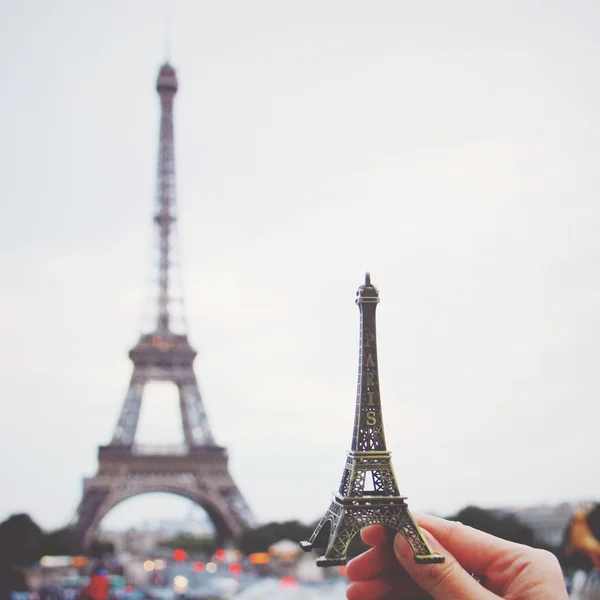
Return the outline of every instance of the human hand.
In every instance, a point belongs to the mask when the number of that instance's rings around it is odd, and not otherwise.
[[[390,599],[423,600],[569,600],[558,560],[549,552],[506,541],[458,523],[426,515],[414,516],[433,551],[445,556],[445,562],[438,564],[418,564],[414,562],[412,549],[401,534],[396,534],[392,544],[388,540],[388,531],[381,525],[372,525],[360,531],[363,541],[373,547],[350,562],[347,567],[347,576],[352,582],[347,591],[347,600],[377,600]],[[470,573],[475,573],[483,577],[480,584]]]

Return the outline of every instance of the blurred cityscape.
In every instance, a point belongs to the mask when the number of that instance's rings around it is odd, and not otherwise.
[[[197,351],[188,336],[175,233],[177,219],[174,108],[179,83],[176,69],[168,60],[160,66],[155,83],[160,108],[156,197],[152,218],[154,229],[152,290],[139,338],[129,352],[133,370],[110,442],[98,447],[96,473],[85,475],[76,513],[59,529],[45,532],[27,512],[16,513],[0,524],[0,600],[261,600],[280,599],[343,600],[347,584],[346,567],[317,568],[315,554],[301,553],[299,542],[309,539],[318,522],[284,521],[258,522],[246,499],[246,492],[231,475],[227,448],[216,443],[194,370]],[[545,549],[557,556],[563,569],[565,582],[573,600],[600,600],[600,505],[595,497],[573,502],[527,506],[465,507],[454,514],[441,515],[508,540]],[[136,439],[146,385],[168,383],[176,390],[178,417],[182,428],[180,444],[141,444]],[[146,519],[132,527],[111,527],[107,517],[117,506],[137,496],[160,493],[178,495],[203,510],[178,517]],[[358,555],[367,548],[356,536],[347,548],[349,559]],[[370,402],[379,384],[369,383]],[[74,438],[72,451],[79,452],[79,441]],[[381,427],[383,450],[387,451]],[[208,293],[217,292],[207,284]]]
[[[301,552],[298,542],[309,536],[313,526],[297,522],[269,523],[246,531],[236,542],[221,548],[217,546],[212,525],[206,520],[193,519],[190,514],[178,519],[150,521],[139,527],[115,531],[101,529],[96,539],[85,554],[75,554],[81,550],[71,530],[65,529],[46,534],[25,515],[15,515],[0,525],[0,555],[3,559],[1,574],[11,588],[14,600],[75,600],[87,586],[93,573],[102,568],[110,582],[110,598],[117,600],[210,600],[243,599],[267,600],[273,598],[342,600],[347,586],[344,567],[324,569],[316,566],[315,557]],[[573,551],[567,550],[573,541],[573,517],[582,505],[561,504],[556,506],[538,506],[509,510],[503,509],[491,510],[469,507],[450,517],[504,538],[547,549],[556,554],[564,567],[565,580],[575,599],[586,600],[600,597],[600,576],[584,546]],[[586,508],[590,523],[597,535],[600,522],[600,510],[591,504]],[[366,549],[361,542],[351,544],[349,555],[354,556]]]

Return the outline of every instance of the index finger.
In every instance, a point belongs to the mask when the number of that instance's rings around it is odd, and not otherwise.
[[[382,573],[394,563],[395,559],[392,548],[390,536],[384,526],[376,524],[365,527],[360,531],[360,535],[364,543],[374,547],[369,550],[357,556],[348,563],[346,574],[351,581],[356,581],[366,579],[370,579]]]
[[[371,546],[377,546],[382,545],[391,540],[387,530],[383,525],[376,524],[374,525],[370,525],[362,529],[360,533],[362,540],[367,544]]]
[[[346,575],[351,582],[371,579],[382,574],[393,565],[397,563],[391,547],[389,546],[378,545],[361,554],[349,562],[347,566]]]

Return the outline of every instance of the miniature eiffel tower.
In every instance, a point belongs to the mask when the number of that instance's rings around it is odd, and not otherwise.
[[[358,385],[351,451],[348,454],[339,489],[334,495],[327,513],[323,516],[308,542],[301,542],[302,549],[307,552],[313,549],[325,550],[325,554],[317,560],[317,565],[322,567],[346,564],[346,552],[351,539],[366,525],[381,524],[402,534],[411,546],[417,563],[440,563],[445,561],[443,556],[433,553],[408,509],[406,497],[400,496],[391,461],[391,453],[386,449],[379,386],[376,339],[376,308],[380,298],[377,289],[373,286],[367,272],[364,285],[358,289],[356,301],[361,314]]]

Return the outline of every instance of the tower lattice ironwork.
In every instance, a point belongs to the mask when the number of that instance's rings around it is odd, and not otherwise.
[[[391,460],[391,455],[386,446],[379,383],[376,332],[376,308],[379,301],[379,291],[373,286],[367,272],[364,285],[358,288],[356,302],[360,311],[360,336],[358,382],[352,442],[338,490],[334,494],[329,508],[318,524],[309,541],[300,543],[303,550],[325,550],[325,554],[317,560],[317,565],[322,567],[346,564],[346,551],[351,540],[362,528],[372,524],[381,524],[402,534],[412,547],[415,561],[421,563],[435,563],[444,561],[444,557],[433,553],[408,509],[405,496],[400,495]]]
[[[157,182],[157,204],[154,219],[159,256],[156,292],[153,302],[155,314],[149,331],[143,332],[138,342],[129,352],[133,370],[124,402],[111,442],[99,448],[98,456],[99,466],[95,476],[85,480],[83,496],[72,524],[75,533],[85,547],[91,541],[102,519],[115,505],[135,495],[158,491],[174,493],[188,498],[204,508],[213,522],[218,539],[223,542],[240,534],[245,527],[253,522],[252,514],[229,473],[226,448],[216,445],[210,428],[193,368],[196,352],[188,341],[183,315],[182,298],[173,293],[176,212],[175,165],[173,119],[173,105],[178,86],[175,69],[168,62],[160,67],[156,85],[161,105],[160,135]],[[184,446],[140,446],[134,442],[146,383],[155,381],[171,382],[177,387],[183,432]],[[173,323],[178,310],[179,323]]]

